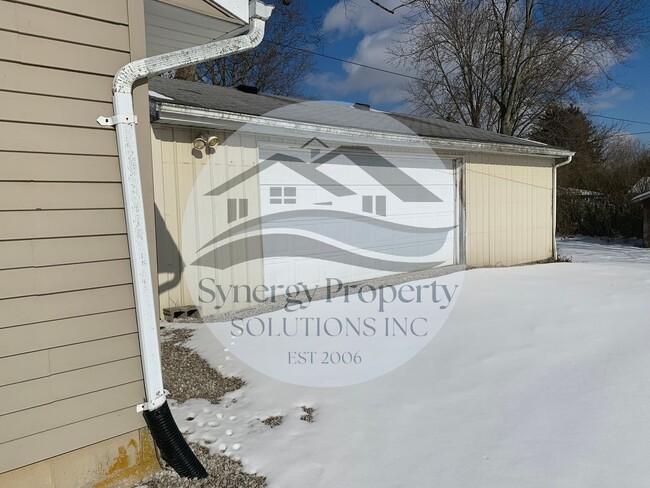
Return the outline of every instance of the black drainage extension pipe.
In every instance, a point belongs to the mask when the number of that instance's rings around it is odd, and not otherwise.
[[[208,474],[202,464],[197,458],[186,442],[178,428],[173,418],[166,400],[161,406],[156,409],[151,411],[145,410],[144,415],[145,420],[154,440],[160,451],[162,457],[182,478],[207,478]]]

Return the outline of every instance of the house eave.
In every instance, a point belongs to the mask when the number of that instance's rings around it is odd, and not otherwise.
[[[425,142],[435,150],[446,151],[511,154],[536,156],[554,158],[567,158],[574,155],[573,152],[542,145],[534,146],[440,138],[372,131],[361,129],[337,127],[304,122],[292,121],[268,117],[223,111],[198,107],[194,107],[157,101],[155,111],[155,121],[162,124],[179,125],[206,128],[212,127],[216,128],[236,130],[247,124],[255,124],[259,126],[301,132],[357,137],[384,142],[404,144]]]

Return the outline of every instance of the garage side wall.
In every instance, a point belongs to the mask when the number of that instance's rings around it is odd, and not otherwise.
[[[249,303],[242,299],[237,302],[227,300],[225,306],[215,298],[215,303],[195,303],[186,283],[187,276],[186,269],[192,263],[184,263],[182,256],[184,216],[188,206],[196,206],[196,201],[191,198],[195,182],[208,163],[213,171],[202,178],[212,178],[213,188],[259,163],[257,145],[254,138],[222,131],[192,129],[188,128],[154,125],[152,138],[154,169],[154,189],[156,220],[156,236],[160,314],[165,307],[200,305],[203,315],[249,307]],[[202,267],[200,279],[207,278],[206,288],[213,289],[212,284],[218,284],[226,293],[230,286],[247,285],[253,287],[264,284],[262,259],[235,265],[224,270],[211,270]],[[206,242],[228,228],[228,210],[216,200],[211,210],[211,228],[195,226],[184,231],[196,233],[197,242]],[[248,199],[248,216],[260,215],[260,197],[259,178],[255,176],[242,184],[230,189],[224,199]],[[192,142],[201,135],[216,135],[220,142],[220,148],[211,154],[193,149]]]
[[[471,154],[466,157],[464,190],[466,214],[467,266],[507,266],[533,262],[550,258],[553,253],[553,160],[549,158],[492,154]]]

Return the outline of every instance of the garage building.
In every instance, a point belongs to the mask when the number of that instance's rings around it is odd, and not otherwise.
[[[469,267],[510,266],[555,258],[555,206],[557,166],[568,163],[574,153],[535,142],[438,120],[391,113],[390,118],[426,143],[428,152],[409,144],[407,135],[380,122],[379,113],[362,104],[340,107],[330,115],[325,107],[316,114],[307,110],[286,110],[302,100],[258,94],[245,87],[239,90],[157,77],[149,82],[153,133],[154,193],[157,211],[157,248],[161,308],[190,305],[193,301],[183,280],[188,265],[181,256],[184,221],[188,204],[192,215],[192,189],[202,168],[209,159],[224,185],[240,174],[254,175],[244,185],[229,185],[228,205],[223,204],[223,215],[215,216],[213,233],[226,232],[243,211],[247,217],[266,214],[265,207],[296,201],[296,181],[311,177],[305,164],[297,172],[285,168],[272,174],[264,145],[305,148],[318,157],[327,153],[319,138],[304,136],[307,125],[311,133],[336,134],[354,140],[360,133],[384,142],[388,152],[413,164],[412,176],[402,175],[405,182],[383,183],[386,196],[362,195],[358,188],[351,190],[349,202],[377,221],[390,217],[392,204],[400,198],[398,187],[406,185],[410,193],[437,202],[428,212],[425,200],[400,216],[387,241],[366,239],[380,244],[366,248],[367,254],[380,253],[406,254],[412,250],[406,230],[430,220],[446,232],[433,233],[424,244],[436,247],[436,265],[460,265]],[[266,284],[302,281],[322,284],[341,256],[316,261],[330,251],[326,243],[305,245],[311,261],[273,255],[273,243],[266,238],[260,245],[260,258],[215,272],[214,280],[219,283]],[[368,279],[409,270],[385,264],[361,268],[344,276],[345,282]],[[281,126],[283,136],[257,137],[236,132],[240,127],[263,120],[263,124]],[[212,136],[229,143],[227,149],[211,157],[193,147],[194,140]],[[333,170],[326,185],[334,195],[346,197],[346,185],[337,186],[345,177]],[[436,169],[436,185],[418,184],[418,167]],[[335,228],[334,221],[318,222],[319,214],[312,213],[304,227]],[[374,163],[356,164],[377,181],[381,179]],[[345,232],[353,242],[356,234],[363,235],[363,218]],[[295,120],[278,119],[278,113],[295,113]],[[345,156],[353,160],[364,156],[353,149]]]

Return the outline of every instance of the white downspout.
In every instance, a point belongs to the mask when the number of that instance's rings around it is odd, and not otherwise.
[[[247,33],[237,37],[211,42],[207,44],[131,62],[120,69],[114,77],[113,92],[114,117],[98,117],[100,125],[115,125],[124,201],[129,249],[131,259],[132,275],[146,399],[145,403],[138,406],[138,411],[157,409],[166,402],[166,393],[163,386],[158,329],[158,317],[153,288],[145,220],[145,215],[138,156],[132,93],[133,85],[137,80],[186,66],[247,51],[259,45],[264,36],[265,21],[271,16],[272,8],[254,0],[249,3],[250,27]]]
[[[557,260],[557,244],[556,239],[557,217],[557,169],[568,164],[572,161],[573,154],[569,156],[568,155],[567,159],[553,166],[553,196],[552,194],[553,202],[553,221],[552,240],[552,244],[553,260]]]

